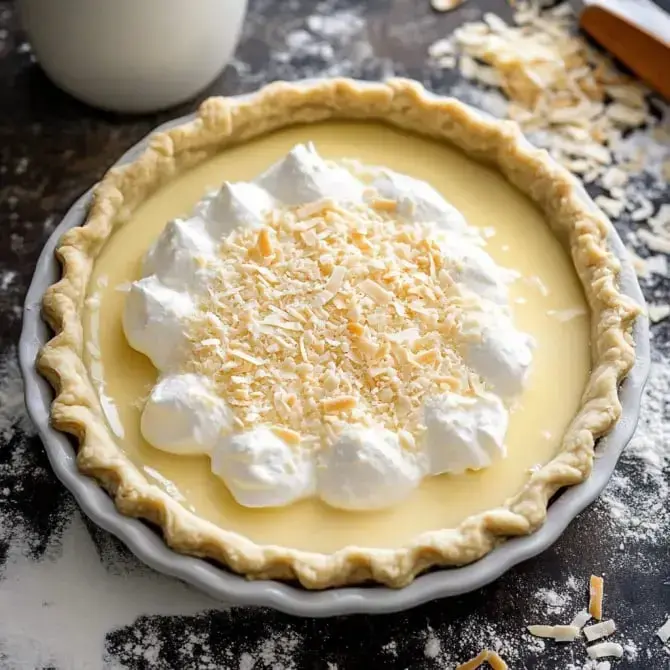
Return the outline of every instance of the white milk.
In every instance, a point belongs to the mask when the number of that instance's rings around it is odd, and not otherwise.
[[[20,0],[19,5],[22,19],[33,49],[43,69],[55,83],[76,97],[92,105],[116,111],[145,112],[169,107],[193,97],[216,78],[235,50],[248,0]]]

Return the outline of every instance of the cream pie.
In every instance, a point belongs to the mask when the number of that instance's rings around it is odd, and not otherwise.
[[[110,170],[98,186],[86,225],[67,232],[58,249],[65,275],[45,294],[44,313],[57,334],[40,354],[39,367],[58,391],[52,410],[54,426],[79,438],[79,469],[101,481],[123,513],[154,521],[175,550],[214,559],[251,578],[297,579],[310,589],[372,580],[398,587],[431,566],[464,564],[483,556],[502,538],[531,532],[543,522],[549,498],[561,487],[580,482],[590,474],[596,439],[614,425],[621,411],[616,388],[635,360],[631,329],[639,308],[618,290],[619,263],[607,247],[608,222],[582,200],[569,174],[525,142],[514,124],[488,120],[458,101],[432,97],[415,83],[398,79],[380,85],[327,79],[309,84],[273,84],[247,99],[210,98],[192,122],[153,136],[145,153],[132,164]]]

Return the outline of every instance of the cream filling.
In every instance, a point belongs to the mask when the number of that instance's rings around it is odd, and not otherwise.
[[[530,469],[551,459],[579,405],[590,367],[589,311],[570,259],[534,205],[495,172],[446,145],[371,123],[327,123],[287,129],[237,147],[233,147],[171,181],[137,209],[127,223],[114,232],[97,259],[90,282],[84,327],[86,365],[120,448],[150,482],[200,517],[261,544],[273,544],[329,553],[348,545],[385,548],[398,547],[425,531],[454,527],[471,515],[500,506],[524,486]],[[205,192],[221,179],[252,181],[270,162],[281,159],[296,144],[310,139],[317,143],[322,154],[331,160],[353,155],[368,165],[382,165],[432,184],[472,224],[486,234],[485,250],[499,267],[511,267],[522,277],[509,286],[509,298],[516,327],[532,336],[537,343],[525,390],[510,409],[505,443],[508,456],[481,470],[427,477],[401,504],[376,511],[351,513],[333,508],[314,496],[282,508],[249,509],[237,504],[220,478],[212,474],[209,456],[177,456],[151,447],[140,434],[141,410],[156,381],[156,369],[147,358],[129,347],[121,326],[128,283],[142,276],[143,257],[170,219],[188,217]]]
[[[191,219],[171,221],[145,256],[142,279],[132,283],[124,314],[124,328],[129,344],[149,357],[161,374],[144,407],[140,428],[147,442],[169,453],[210,455],[214,474],[221,477],[239,504],[251,507],[281,506],[315,494],[332,506],[347,509],[378,509],[404,500],[425,476],[483,468],[504,456],[509,404],[521,393],[532,359],[532,339],[514,327],[507,299],[507,284],[514,275],[500,268],[483,249],[483,239],[447,201],[425,182],[382,168],[366,168],[349,160],[347,168],[320,158],[313,145],[298,145],[252,183],[225,183],[218,193],[199,202]],[[234,387],[229,402],[207,375],[185,371],[184,362],[222,344],[216,336],[227,328],[204,297],[214,292],[218,281],[226,295],[239,289],[225,253],[249,241],[260,246],[264,231],[267,250],[259,250],[259,261],[271,253],[271,235],[281,236],[281,226],[274,231],[265,224],[282,209],[299,236],[310,235],[304,254],[318,246],[323,259],[336,253],[332,237],[320,242],[317,233],[330,234],[323,215],[351,216],[350,225],[371,234],[362,224],[364,216],[396,231],[417,232],[416,223],[424,225],[425,244],[432,244],[443,267],[431,269],[411,291],[430,283],[442,302],[454,295],[466,301],[465,313],[455,335],[457,348],[464,360],[462,371],[444,366],[444,375],[480,375],[474,387],[467,380],[455,389],[426,388],[415,420],[396,417],[391,431],[373,413],[354,409],[343,417],[325,413],[327,434],[314,449],[315,434],[297,417],[287,423],[279,407],[279,427],[248,420],[234,408],[241,389]],[[387,320],[386,311],[420,310],[405,321],[408,329],[378,334],[377,340],[402,349],[415,367],[424,363],[410,348],[437,327],[436,309],[414,307],[420,294],[413,292],[398,300],[376,280],[360,278],[370,264],[382,263],[392,255],[389,239],[384,259],[376,259],[349,243],[349,256],[340,257],[321,293],[310,295],[319,283],[301,284],[302,295],[288,309],[296,321],[285,321],[274,312],[262,320],[250,314],[253,353],[233,339],[220,351],[212,375],[229,365],[233,381],[263,374],[264,384],[259,395],[270,398],[272,389],[289,383],[295,364],[279,380],[266,374],[273,341],[255,342],[264,334],[282,333],[279,343],[287,342],[286,328],[327,340],[329,333],[318,325],[309,332],[302,324],[315,308],[324,319],[323,308],[350,279],[359,295],[347,294],[355,319],[380,319]],[[384,384],[387,366],[396,364],[390,354],[380,361],[361,356],[356,362],[373,376],[373,395],[363,399],[345,394],[346,401],[359,405],[398,394],[393,412],[410,414],[409,390]],[[211,338],[193,332],[194,317],[218,323]],[[392,273],[401,271],[407,249],[403,237],[398,258],[383,267]],[[325,377],[334,397],[342,358]],[[279,259],[258,266],[260,283],[277,266]],[[306,411],[301,403],[315,400],[300,397],[292,411],[299,416]],[[309,268],[306,256],[294,260],[298,273]],[[427,352],[426,372],[434,372],[433,350]],[[323,349],[309,350],[310,360],[319,363]],[[435,322],[421,334],[416,326],[431,318]],[[243,254],[239,263],[247,267],[254,259]],[[404,382],[411,386],[427,381],[422,377]],[[260,235],[236,234],[252,227]],[[386,220],[374,208],[393,212]],[[296,337],[286,345],[298,349]],[[235,307],[245,310],[244,298]],[[304,337],[299,338],[304,357]]]

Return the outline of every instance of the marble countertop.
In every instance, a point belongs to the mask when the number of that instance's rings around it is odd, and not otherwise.
[[[73,499],[53,476],[24,411],[16,359],[22,301],[41,247],[66,210],[124,151],[162,121],[194,110],[197,100],[164,114],[127,117],[92,110],[55,88],[42,73],[19,28],[14,3],[0,0],[0,365],[0,666],[4,668],[236,668],[450,668],[474,655],[483,647],[497,647],[513,668],[582,668],[588,659],[583,645],[540,644],[524,631],[528,623],[566,623],[586,605],[589,574],[605,575],[607,617],[615,618],[626,653],[613,668],[670,669],[670,658],[653,635],[670,613],[670,524],[666,484],[648,476],[635,450],[623,458],[605,495],[577,518],[551,550],[513,569],[490,586],[460,598],[435,602],[401,614],[374,617],[354,616],[331,620],[301,620],[267,610],[226,607],[142,566],[121,544],[82,518]],[[236,57],[204,95],[242,93],[272,80],[343,74],[372,80],[394,74],[416,78],[440,94],[463,90],[455,74],[428,63],[427,47],[464,21],[479,17],[484,9],[508,16],[505,0],[473,0],[447,16],[431,12],[428,0],[287,0],[253,0]],[[645,440],[669,440],[667,356],[670,333],[663,322],[652,327],[655,365],[642,419]],[[657,276],[643,285],[648,299],[665,304],[670,297],[669,277]],[[656,204],[670,201],[668,188],[653,191]],[[625,218],[615,223],[623,235],[632,228]],[[660,465],[668,481],[667,456]]]

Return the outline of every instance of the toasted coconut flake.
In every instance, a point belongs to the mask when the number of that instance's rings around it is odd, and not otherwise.
[[[668,254],[670,254],[670,237],[665,237],[654,233],[645,229],[639,229],[637,233],[638,238],[652,251]]]
[[[259,233],[258,237],[257,248],[259,252],[263,257],[267,257],[271,256],[273,252],[271,240],[269,230],[266,228],[262,228]]]
[[[650,274],[654,274],[667,277],[669,268],[668,265],[668,258],[664,255],[650,255],[645,260],[646,271]]]
[[[457,666],[455,670],[476,670],[486,663],[494,670],[508,670],[508,664],[500,657],[498,653],[492,650],[484,650],[475,657],[464,663]]]
[[[666,644],[670,639],[670,616],[668,618],[661,628],[657,632],[656,634],[663,644]]]
[[[319,239],[313,229],[310,229],[305,231],[300,233],[300,234],[305,245],[309,247],[316,247],[319,243]]]
[[[457,666],[455,670],[476,670],[482,666],[482,664],[486,662],[488,658],[488,650],[484,650],[475,657]]]
[[[537,625],[531,625],[527,626],[527,629],[532,636],[543,638],[553,638],[554,634],[554,625],[543,625],[539,624]]]
[[[258,366],[263,365],[265,361],[264,360],[250,355],[242,351],[231,349],[229,352],[231,356],[238,358],[253,365]]]
[[[325,290],[335,295],[340,289],[343,281],[347,273],[347,268],[340,266],[335,266],[332,271],[328,282],[326,285]]]
[[[329,210],[335,208],[336,204],[332,198],[324,198],[302,206],[295,211],[296,215],[299,220],[314,217],[314,215],[322,213],[325,210]]]
[[[370,357],[374,357],[378,352],[378,346],[375,342],[368,338],[364,337],[359,337],[356,341],[356,345],[361,352]]]
[[[299,322],[293,321],[285,321],[278,315],[274,314],[265,318],[261,323],[263,325],[269,325],[277,328],[294,332],[303,332],[304,328]]]
[[[654,303],[650,303],[648,306],[648,314],[649,318],[653,323],[657,323],[666,319],[670,314],[670,305]]]
[[[282,426],[272,426],[270,429],[276,436],[283,440],[288,444],[294,446],[300,444],[300,434],[297,432]]]
[[[664,203],[659,209],[656,215],[649,219],[649,223],[653,230],[659,233],[665,233],[670,235],[670,205]]]
[[[439,359],[439,355],[437,351],[433,349],[424,351],[415,356],[415,360],[419,363],[424,364],[429,364],[434,362]]]
[[[604,581],[602,577],[594,575],[591,575],[589,589],[589,605],[588,610],[591,616],[597,620],[601,620],[603,608],[604,586]]]
[[[648,117],[647,113],[645,109],[635,108],[629,106],[621,103],[615,103],[607,107],[607,116],[615,122],[624,126],[633,128],[638,127],[644,124]]]
[[[530,132],[540,131],[542,136],[538,138],[554,156],[568,168],[583,176],[587,182],[596,181],[603,167],[612,163],[610,147],[625,129],[644,126],[652,117],[647,100],[648,90],[642,85],[619,73],[611,60],[595,51],[584,39],[573,32],[573,21],[565,20],[571,10],[567,3],[546,10],[531,2],[520,2],[514,16],[515,25],[508,25],[495,15],[485,15],[482,21],[465,24],[456,30],[444,57],[453,59],[452,44],[460,52],[459,69],[465,78],[501,89],[510,100],[506,113]],[[436,42],[434,58],[440,63],[440,50]]]
[[[508,670],[508,665],[495,651],[491,650],[487,650],[487,655],[486,659],[490,667],[494,670]]]
[[[341,397],[328,398],[323,401],[323,406],[325,412],[332,413],[338,413],[350,410],[356,407],[357,403],[356,398],[352,396],[339,396]]]
[[[388,304],[392,299],[392,294],[387,291],[374,281],[369,279],[366,279],[358,284],[358,288],[375,301],[377,304],[382,305]]]
[[[381,198],[375,198],[370,203],[373,209],[386,212],[395,212],[397,209],[397,202],[396,200]]]
[[[641,87],[632,85],[610,85],[604,87],[605,92],[612,98],[630,108],[631,107],[642,109],[646,109],[645,89]]]
[[[583,629],[584,634],[589,642],[594,641],[613,634],[616,630],[615,622],[611,619],[588,626]]]
[[[457,334],[465,305],[458,295],[442,287],[453,264],[444,260],[433,240],[431,226],[400,219],[392,206],[372,207],[369,201],[342,205],[325,200],[305,207],[279,209],[268,214],[265,229],[239,228],[220,244],[218,269],[190,324],[189,338],[194,356],[190,356],[185,370],[211,377],[219,394],[231,404],[237,429],[246,430],[260,423],[288,430],[287,441],[295,439],[321,447],[337,437],[346,424],[381,425],[397,433],[404,430],[403,443],[410,449],[424,429],[419,411],[422,398],[432,387],[466,394],[478,378],[454,352],[452,336]],[[328,242],[315,245],[310,233]],[[352,412],[344,422],[341,412]],[[383,248],[382,256],[372,252]]]
[[[608,215],[614,218],[618,218],[624,210],[625,202],[601,195],[595,198],[596,204]]]
[[[446,39],[441,39],[429,46],[429,54],[431,58],[438,59],[454,56],[454,45],[450,38],[444,38]]]
[[[221,342],[218,338],[207,338],[200,343],[201,346],[206,347],[215,347],[220,346]]]
[[[574,641],[580,634],[580,629],[575,626],[567,625],[554,625],[554,640],[557,642],[562,642],[562,643]]]
[[[614,188],[621,188],[627,183],[629,176],[628,174],[619,168],[615,167],[610,167],[603,175],[601,179],[602,186],[608,190],[612,190]]]
[[[527,627],[528,630],[534,637],[549,638],[553,639],[557,642],[572,642],[578,637],[580,630],[577,626],[569,625],[532,625]]]
[[[592,660],[608,657],[622,658],[623,654],[623,648],[620,644],[612,642],[605,642],[593,645],[587,648],[587,653]]]
[[[431,5],[433,9],[439,12],[448,12],[453,10],[463,4],[467,0],[431,0]]]

